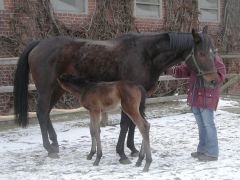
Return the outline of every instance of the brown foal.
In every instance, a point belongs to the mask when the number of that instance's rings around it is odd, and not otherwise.
[[[69,74],[64,74],[59,77],[58,81],[63,88],[77,96],[82,106],[88,110],[90,114],[90,131],[92,142],[91,150],[87,158],[90,160],[96,152],[97,147],[97,154],[96,159],[93,165],[98,165],[102,156],[102,150],[100,136],[100,117],[101,113],[105,113],[116,108],[120,104],[123,112],[127,114],[128,116],[138,128],[143,138],[141,149],[138,160],[135,166],[140,166],[143,159],[146,153],[146,163],[143,171],[148,171],[152,160],[150,148],[149,135],[150,124],[146,120],[144,116],[145,104],[145,91],[143,87],[132,82],[128,81],[101,82],[91,82]]]

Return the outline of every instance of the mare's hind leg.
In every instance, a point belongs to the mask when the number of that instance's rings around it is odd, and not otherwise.
[[[51,121],[49,117],[49,119],[47,123],[47,128],[49,136],[49,138],[52,142],[52,146],[56,148],[56,152],[59,152],[59,146],[57,138],[57,135],[55,131]],[[50,105],[49,112],[49,114],[51,110],[56,103],[63,94],[64,93],[64,89],[63,91],[59,85],[52,94]]]
[[[50,142],[48,136],[48,123],[50,120],[49,114],[50,102],[50,96],[49,94],[45,92],[46,93],[39,93],[39,95],[37,107],[37,115],[41,130],[42,135],[43,143],[44,148],[46,149],[51,157],[57,157],[56,154],[59,151],[58,146],[56,147],[50,144]]]
[[[100,111],[90,111],[90,128],[93,132],[93,136],[95,137],[97,145],[97,154],[96,159],[93,164],[95,166],[99,165],[100,160],[102,156],[102,151],[100,135]]]

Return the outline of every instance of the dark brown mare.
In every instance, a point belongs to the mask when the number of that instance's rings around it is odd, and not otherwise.
[[[141,150],[139,154],[139,158],[136,164],[139,167],[146,153],[146,163],[143,171],[148,171],[152,160],[150,148],[149,135],[150,124],[146,121],[144,112],[145,108],[145,90],[142,86],[137,84],[133,82],[128,81],[100,82],[96,83],[85,80],[78,77],[67,74],[62,74],[59,78],[60,85],[66,90],[72,93],[77,96],[81,105],[89,111],[90,117],[90,132],[92,140],[92,145],[91,150],[87,158],[90,160],[96,152],[96,146],[97,148],[97,155],[95,160],[94,165],[98,165],[100,160],[102,156],[102,150],[100,136],[100,117],[101,113],[104,113],[114,109],[120,104],[122,110],[132,121],[138,128],[143,138],[142,146]]]
[[[54,37],[29,44],[23,52],[18,62],[14,82],[14,106],[16,118],[16,122],[22,127],[26,127],[28,123],[28,95],[29,73],[30,71],[38,93],[37,113],[42,135],[43,145],[50,155],[59,153],[59,147],[56,134],[49,116],[51,109],[62,95],[65,90],[59,86],[57,79],[61,74],[72,74],[93,81],[105,81],[130,80],[142,85],[148,92],[154,87],[160,74],[169,67],[184,61],[197,73],[207,80],[214,83],[217,78],[215,67],[213,61],[212,44],[206,28],[201,33],[197,33],[194,29],[191,33],[145,33],[141,34],[133,33],[126,34],[114,39],[103,41],[97,41],[82,39],[73,39],[65,37]],[[134,144],[134,125],[124,113],[122,113],[120,126],[121,128],[117,148],[117,152],[121,157],[120,162],[124,162],[129,161],[124,152],[124,143],[127,131],[130,130],[127,144],[132,152],[136,151]]]

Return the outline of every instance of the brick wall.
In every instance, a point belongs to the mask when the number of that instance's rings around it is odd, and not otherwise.
[[[240,59],[227,59],[229,60],[224,60],[224,63],[226,67],[226,70],[227,74],[239,74],[240,72],[239,68],[240,66]],[[236,94],[240,95],[240,82],[236,82],[238,83],[234,83],[228,90],[228,93],[231,94]]]
[[[11,35],[10,26],[10,19],[12,12],[12,0],[4,0],[4,10],[0,10],[0,36],[7,36]],[[11,56],[11,53],[10,53],[5,50],[1,48],[0,49],[0,57],[7,57]]]
[[[13,84],[13,74],[15,70],[15,65],[0,65],[0,86],[8,86]]]

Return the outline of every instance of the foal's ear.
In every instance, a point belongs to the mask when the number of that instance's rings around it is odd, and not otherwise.
[[[207,25],[203,27],[203,31],[201,31],[205,34],[209,33],[208,32],[208,26]]]
[[[199,34],[199,32],[198,34],[194,28],[192,30],[192,34],[194,41],[196,44],[201,42],[201,38]]]

